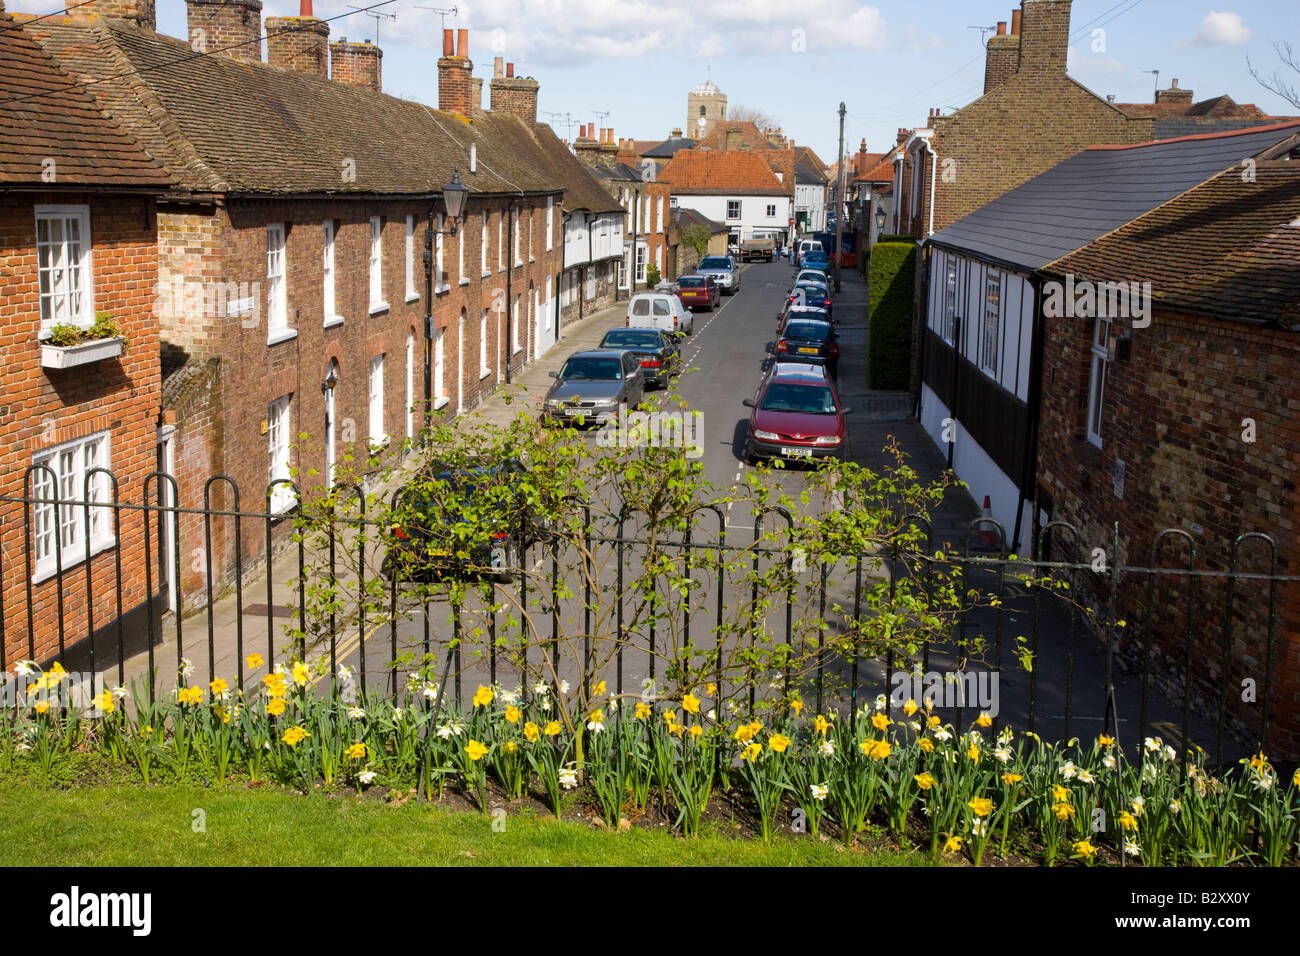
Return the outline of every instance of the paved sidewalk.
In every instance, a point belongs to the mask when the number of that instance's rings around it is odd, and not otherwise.
[[[269,600],[265,573],[248,574],[241,595],[233,591],[214,601],[211,616],[206,608],[178,619],[170,614],[163,618],[163,639],[153,647],[153,665],[158,674],[158,693],[167,694],[175,683],[178,659],[189,659],[194,669],[186,684],[206,683],[216,675],[234,684],[243,659],[254,652],[271,661],[283,661],[288,640],[284,633],[297,623],[287,608],[297,605],[298,548],[290,544],[278,553],[271,567],[271,588]],[[530,408],[538,406],[551,381],[548,372],[558,370],[571,352],[597,345],[607,330],[624,325],[626,299],[616,305],[562,326],[560,341],[524,369],[509,386],[498,388],[476,407],[461,414],[457,428],[474,428],[486,424],[505,425],[520,413],[521,399]],[[146,679],[151,659],[146,650],[127,659],[124,670],[126,685]],[[384,497],[399,487],[415,460],[413,455],[385,485],[370,489]],[[339,621],[340,642],[348,631],[355,634],[356,622]],[[109,680],[116,680],[116,659],[108,669]],[[268,647],[268,606],[272,640]],[[507,394],[515,396],[512,404],[506,401]],[[348,565],[340,560],[340,572]],[[251,679],[259,679],[264,670]]]

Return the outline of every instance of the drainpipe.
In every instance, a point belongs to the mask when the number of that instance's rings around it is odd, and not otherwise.
[[[960,420],[958,410],[961,395],[958,383],[963,340],[962,335],[962,319],[960,315],[954,315],[954,358],[952,367],[953,399],[949,412],[953,422],[954,429],[953,440],[948,443],[947,458],[947,467],[951,470],[953,466],[956,433],[955,429]]]
[[[434,203],[430,202],[423,254],[423,261],[425,277],[425,300],[426,304],[425,333],[424,389],[425,397],[425,434],[427,434],[433,407],[432,382],[432,364],[434,327],[433,304],[433,237],[435,225]]]
[[[1036,463],[1041,415],[1041,387],[1045,324],[1042,309],[1041,276],[1033,276],[1030,280],[1033,290],[1034,303],[1031,360],[1028,385],[1028,412],[1023,446],[1027,449],[1026,459],[1021,479],[1015,525],[1011,546],[1018,547],[1022,520],[1023,507],[1026,500],[1036,501]],[[1031,536],[1030,549],[1031,555],[1036,556],[1037,540],[1037,515],[1036,510],[1031,521]],[[1034,490],[1032,496],[1028,491],[1032,486]]]
[[[512,322],[513,316],[512,278],[514,269],[514,223],[513,210],[515,201],[513,197],[508,201],[506,213],[507,217],[507,244],[506,257],[507,267],[506,290],[506,306],[505,379],[507,385],[511,383],[511,369],[513,334]]]
[[[923,140],[924,150],[929,153],[930,177],[930,196],[926,238],[933,234],[934,212],[936,201],[936,177],[937,155],[933,150],[929,140]]]
[[[918,359],[919,363],[917,389],[914,404],[914,416],[920,421],[922,409],[922,399],[926,351],[926,341],[928,337],[929,297],[933,264],[932,249],[928,243],[918,248],[918,255],[924,255],[925,259],[923,284],[920,299],[922,307],[918,347],[919,352]],[[870,222],[867,228],[871,228]]]

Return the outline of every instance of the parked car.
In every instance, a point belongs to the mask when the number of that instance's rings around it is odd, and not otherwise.
[[[802,267],[803,261],[808,252],[813,251],[822,251],[822,243],[818,240],[804,239],[799,241],[795,249],[795,263],[796,267]]]
[[[787,298],[787,309],[795,307],[809,307],[822,309],[826,311],[827,315],[833,317],[832,301],[828,287],[822,284],[805,281],[796,285],[791,291]]]
[[[823,366],[809,363],[774,363],[752,399],[745,399],[743,404],[752,409],[743,456],[752,464],[761,459],[812,459],[828,457],[846,457],[849,453],[849,440],[845,417],[852,409],[841,407],[836,387]]]
[[[818,249],[808,251],[801,259],[798,264],[800,268],[814,268],[829,274],[830,270],[830,260],[828,255],[822,251]]]
[[[803,267],[796,276],[794,284],[798,284],[805,281],[816,282],[830,287],[830,275],[828,271],[819,268]]]
[[[838,361],[839,357],[838,338],[833,325],[829,322],[800,315],[789,319],[785,324],[774,347],[774,357],[777,364],[787,361],[825,365],[833,379],[838,377]]]
[[[455,470],[436,464],[425,466],[394,495],[393,502],[398,521],[385,530],[386,553],[380,568],[383,576],[400,581],[430,582],[457,575],[489,574],[508,580],[519,565],[519,554],[550,534],[551,523],[532,506],[521,488],[527,469],[521,461],[511,460]]]
[[[549,372],[555,380],[544,397],[542,415],[544,420],[580,421],[587,424],[601,424],[617,414],[621,405],[635,406],[643,400],[646,384],[640,359],[631,352],[609,349],[595,349],[576,352],[569,356],[559,371]]]
[[[693,315],[675,292],[665,290],[638,293],[629,299],[625,327],[653,327],[669,333],[690,334],[693,329]]]
[[[701,275],[681,276],[677,281],[680,297],[684,305],[691,309],[703,307],[711,311],[719,304],[721,294],[718,286],[711,276]]]
[[[740,291],[740,270],[735,260],[728,256],[706,256],[701,260],[695,274],[713,276],[723,294],[732,295]]]
[[[680,373],[680,353],[675,335],[653,328],[625,328],[608,331],[599,345],[600,349],[622,350],[630,353],[639,360],[647,385],[666,387],[672,377]]]
[[[777,330],[778,338],[784,331],[785,327],[789,322],[803,319],[831,323],[831,318],[824,308],[803,306],[787,303],[786,309],[778,319]]]

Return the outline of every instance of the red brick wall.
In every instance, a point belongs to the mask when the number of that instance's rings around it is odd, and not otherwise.
[[[261,62],[261,0],[187,0],[188,35],[192,46],[202,37],[202,49],[233,58]]]
[[[516,77],[494,77],[490,83],[490,108],[492,112],[499,112],[514,115],[530,125],[536,124],[539,83],[535,79]]]
[[[154,228],[147,199],[49,193],[5,196],[0,202],[0,368],[0,497],[24,494],[23,473],[40,450],[104,430],[110,431],[110,464],[119,481],[120,499],[135,504],[141,500],[144,476],[155,470],[160,387],[158,332],[150,312],[157,271]],[[40,320],[34,208],[35,204],[89,204],[95,310],[110,312],[129,340],[122,357],[68,370],[44,370],[38,338]],[[31,603],[35,632],[28,634],[23,506],[0,501],[0,569],[3,585],[5,659],[33,656],[41,660],[58,650],[57,578],[33,586]],[[143,528],[138,512],[122,511],[118,545],[124,572],[123,608],[128,611],[146,600],[143,570]],[[86,634],[86,564],[67,569],[63,586],[65,641],[69,646]],[[95,627],[103,626],[116,615],[115,550],[109,549],[92,558]]]
[[[1039,483],[1054,501],[1053,519],[1073,522],[1083,533],[1081,548],[1086,560],[1094,547],[1105,548],[1109,562],[1148,565],[1154,536],[1166,527],[1186,530],[1196,542],[1198,569],[1227,569],[1235,536],[1247,532],[1266,532],[1278,542],[1279,573],[1300,574],[1300,539],[1297,535],[1300,423],[1296,416],[1300,341],[1291,333],[1156,311],[1150,328],[1133,330],[1131,359],[1112,363],[1106,387],[1101,450],[1086,441],[1092,320],[1049,319],[1045,338],[1042,422],[1039,443]],[[1193,666],[1203,713],[1216,713],[1218,694],[1225,690],[1231,713],[1253,729],[1260,727],[1265,677],[1264,652],[1267,629],[1267,586],[1246,580],[1237,584],[1230,663],[1225,675],[1221,666],[1226,589],[1222,578],[1202,581],[1193,628]],[[1300,587],[1281,584],[1273,676],[1273,731],[1269,753],[1276,758],[1300,756]],[[1174,578],[1156,581],[1151,639],[1157,652],[1157,673],[1168,664],[1185,671],[1187,580]],[[1144,638],[1148,580],[1131,575],[1119,598],[1130,648]],[[1186,567],[1186,542],[1167,539],[1156,562],[1161,567]],[[1267,571],[1258,542],[1242,551],[1242,570]],[[1125,461],[1123,499],[1115,496],[1112,477],[1116,458]],[[1242,680],[1256,681],[1257,702],[1242,702]],[[1244,418],[1255,420],[1256,442],[1242,441]],[[1119,522],[1119,555],[1112,555],[1112,523]]]
[[[368,87],[377,91],[382,90],[382,50],[369,42],[355,43],[341,41],[329,44],[331,78],[336,81],[352,85]]]
[[[267,37],[267,62],[271,65],[323,77],[329,76],[329,58],[327,50],[329,27],[324,21],[314,17],[267,17],[265,21],[265,33]]]

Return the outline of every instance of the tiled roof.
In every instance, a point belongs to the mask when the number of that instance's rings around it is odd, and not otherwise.
[[[885,154],[883,161],[859,174],[855,174],[854,181],[871,183],[888,182],[892,183],[895,177],[895,172],[893,160],[894,153]]]
[[[1282,126],[1120,147],[1105,146],[1086,149],[930,236],[931,243],[971,253],[981,258],[1029,270],[1038,269],[1089,244],[1224,171],[1239,167],[1244,158],[1254,157],[1300,133],[1300,121]]]
[[[720,151],[704,149],[681,150],[658,173],[658,180],[671,183],[673,194],[715,194],[786,195],[788,190],[776,176],[763,155],[747,151]]]
[[[1136,103],[1118,103],[1112,104],[1128,115],[1137,117],[1194,116],[1251,119],[1270,119],[1256,104],[1237,104],[1230,96],[1222,95],[1194,103],[1186,102]]]
[[[382,93],[284,69],[217,56],[196,56],[188,44],[113,19],[86,23],[40,22],[27,27],[69,71],[95,82],[87,88],[147,148],[160,157],[187,191],[244,194],[320,193],[401,195],[440,192],[457,166],[473,194],[552,193],[564,187],[547,170],[531,133],[519,119],[499,113],[477,113],[472,121]],[[469,144],[477,143],[477,174],[469,174]]]
[[[803,162],[796,161],[795,168],[795,179],[796,183],[808,185],[824,185],[827,181],[826,177],[818,170]]]
[[[714,234],[728,231],[726,226],[708,218],[696,210],[684,207],[675,207],[671,213],[671,218],[680,228],[684,229],[692,225],[701,225],[707,228]]]
[[[728,132],[739,133],[739,141],[745,149],[770,149],[775,148],[753,121],[721,121],[716,123],[707,135],[697,143],[697,147],[721,150],[725,148],[728,137]]]
[[[639,155],[650,158],[669,158],[682,149],[694,148],[696,144],[695,140],[684,137],[677,137],[663,141],[645,150]]]
[[[1300,163],[1289,161],[1261,161],[1256,164],[1254,182],[1246,181],[1234,167],[1072,254],[1051,263],[1050,271],[1098,281],[1151,281],[1155,307],[1222,318],[1274,322],[1290,329],[1300,324]]]
[[[0,101],[3,105],[3,120],[0,124],[0,182],[8,185],[31,184],[43,189],[74,185],[166,189],[171,183],[163,167],[142,149],[119,124],[103,114],[92,97],[58,66],[53,59],[5,14],[0,11]],[[47,159],[55,160],[53,183],[43,181]]]
[[[546,124],[537,124],[532,131],[549,176],[563,184],[565,192],[563,201],[565,212],[583,210],[594,213],[621,212],[622,208],[612,197],[586,164],[579,160]]]
[[[821,159],[811,147],[803,146],[795,146],[797,160],[808,164],[814,168],[824,172],[828,167]]]

